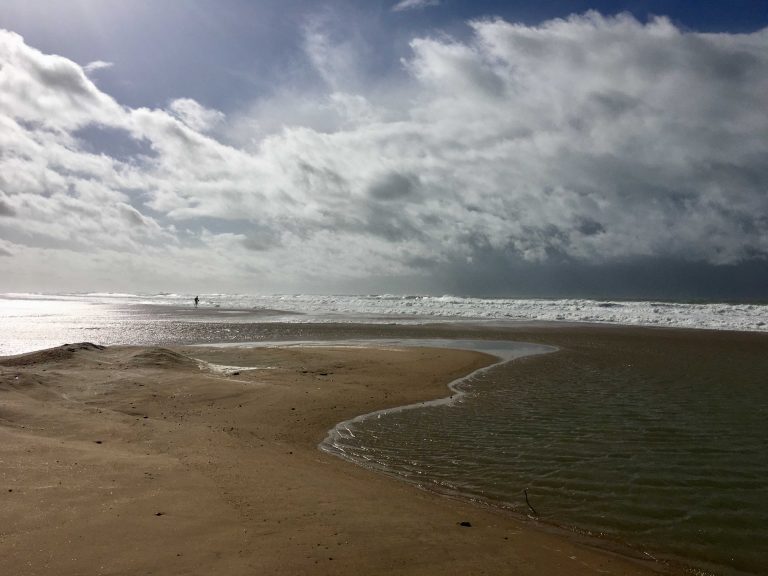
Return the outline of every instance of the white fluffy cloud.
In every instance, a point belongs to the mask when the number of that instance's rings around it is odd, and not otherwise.
[[[290,289],[321,277],[355,278],[425,274],[447,262],[480,261],[483,254],[502,254],[521,261],[618,262],[640,257],[660,257],[722,264],[767,257],[768,248],[768,31],[742,35],[684,33],[662,18],[643,25],[627,15],[608,19],[593,13],[531,27],[498,20],[474,21],[466,42],[440,36],[413,39],[411,56],[403,63],[408,76],[386,93],[339,81],[359,67],[345,46],[338,46],[314,29],[308,29],[305,50],[324,82],[325,91],[304,95],[276,88],[276,96],[225,116],[186,97],[172,101],[167,110],[126,108],[99,90],[74,61],[36,51],[15,34],[0,31],[0,267],[16,266],[30,277],[44,274],[50,255],[59,253],[75,275],[109,279],[121,269],[145,269],[146,288],[173,278],[219,278],[230,289]]]
[[[185,124],[192,129],[201,132],[206,132],[211,130],[224,121],[225,116],[221,111],[208,109],[202,106],[194,100],[187,98],[180,98],[172,101],[169,106],[170,112]]]
[[[91,73],[96,71],[113,67],[115,63],[100,60],[96,60],[88,63],[83,68],[86,73]]]
[[[440,0],[402,0],[392,7],[392,10],[396,12],[400,11],[404,11],[421,9],[429,7],[437,6],[440,4]]]

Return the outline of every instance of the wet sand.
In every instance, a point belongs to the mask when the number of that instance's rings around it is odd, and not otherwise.
[[[365,412],[445,396],[448,382],[494,360],[475,352],[427,349],[391,350],[337,348],[273,349],[154,348],[69,346],[51,351],[0,360],[0,552],[4,574],[51,574],[652,574],[663,566],[640,563],[537,528],[535,524],[480,505],[443,497],[354,465],[317,450],[317,444],[335,423]],[[217,364],[257,369],[202,370],[190,356]]]

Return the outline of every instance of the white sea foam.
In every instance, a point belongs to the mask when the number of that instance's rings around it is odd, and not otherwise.
[[[768,304],[684,303],[649,301],[620,301],[577,299],[491,299],[458,297],[449,295],[437,296],[402,295],[279,295],[200,294],[200,311],[219,307],[224,321],[228,309],[259,311],[258,322],[278,321],[295,323],[310,322],[347,322],[415,324],[432,322],[481,321],[488,324],[509,322],[552,321],[714,329],[746,331],[768,331]],[[194,295],[168,294],[138,295],[99,294],[84,295],[5,295],[5,297],[30,299],[53,298],[59,300],[86,301],[103,304],[149,304],[191,307]],[[202,321],[213,321],[212,317],[206,316]]]
[[[449,296],[381,295],[260,295],[212,295],[201,295],[201,300],[208,305],[214,302],[222,307],[270,309],[302,314],[304,316],[280,317],[280,321],[301,322],[346,321],[419,323],[464,320],[505,321],[555,321],[694,328],[703,328],[748,331],[768,331],[768,304],[736,304],[714,303],[702,304],[644,301],[619,301],[576,299],[486,299]],[[185,302],[192,297],[172,295],[145,299],[160,303],[171,303]]]

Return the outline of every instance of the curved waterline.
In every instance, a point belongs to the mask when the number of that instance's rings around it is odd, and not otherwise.
[[[355,424],[390,413],[439,405],[459,402],[466,393],[461,386],[470,382],[480,375],[502,364],[524,357],[556,352],[559,348],[552,346],[512,341],[461,339],[390,339],[388,340],[347,340],[331,344],[327,342],[311,344],[327,346],[332,345],[391,347],[418,347],[466,350],[484,353],[496,357],[498,361],[485,367],[478,369],[447,384],[450,394],[442,398],[373,411],[341,422],[329,431],[327,436],[318,446],[321,450],[367,468],[387,469],[375,466],[348,453],[343,447],[341,441],[355,436],[350,428]]]
[[[677,566],[679,571],[734,576],[765,574],[765,559],[754,544],[765,536],[768,514],[763,489],[768,463],[763,449],[768,438],[764,424],[766,390],[763,379],[768,363],[760,346],[713,344],[672,339],[632,341],[633,346],[619,345],[606,338],[602,346],[567,348],[557,359],[508,364],[506,360],[522,356],[519,343],[451,340],[361,340],[265,343],[260,346],[387,347],[397,349],[413,346],[471,349],[495,355],[500,361],[451,383],[455,397],[374,412],[338,424],[328,435],[339,450],[329,448],[328,437],[320,448],[333,455],[431,491],[505,509],[524,518],[528,511],[521,491],[528,487],[540,528],[561,527],[589,544],[635,558],[642,557]],[[333,438],[334,433],[347,434],[346,426],[355,436]]]

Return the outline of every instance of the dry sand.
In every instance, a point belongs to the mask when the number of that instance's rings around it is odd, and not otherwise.
[[[446,396],[446,383],[493,360],[473,352],[429,349],[390,350],[337,348],[279,349],[150,348],[73,346],[0,360],[0,573],[9,575],[174,574],[462,574],[650,574],[662,567],[638,563],[537,528],[536,524],[479,505],[440,496],[346,462],[318,450],[317,445],[335,423],[376,409]],[[191,356],[221,365],[248,366],[256,370],[203,371]]]

